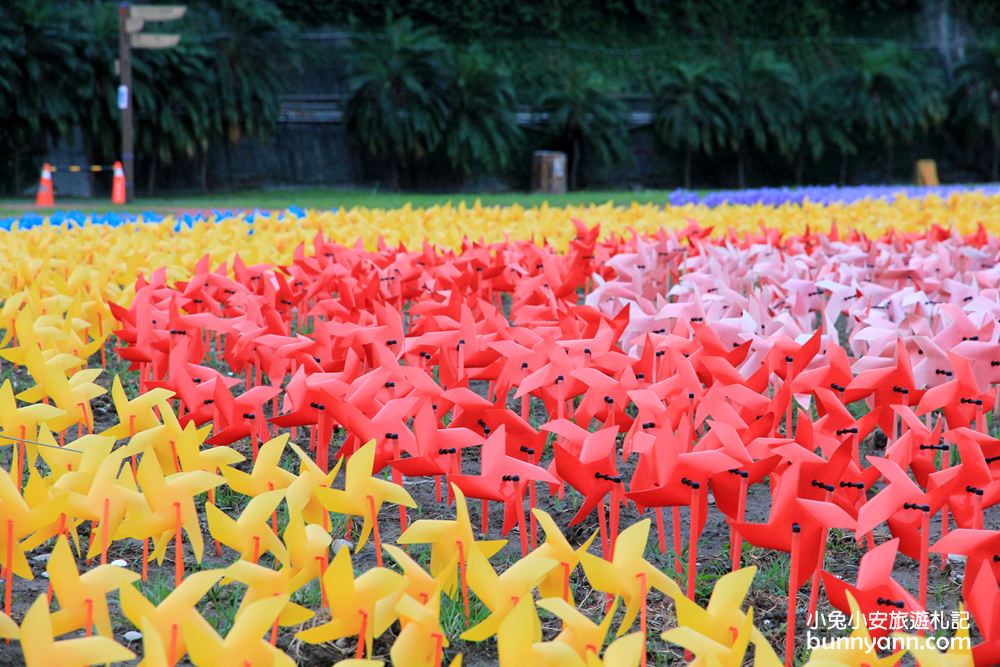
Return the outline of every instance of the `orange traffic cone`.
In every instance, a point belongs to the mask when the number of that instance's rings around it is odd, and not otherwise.
[[[126,203],[126,183],[121,161],[116,161],[113,166],[112,203],[118,205],[122,205]]]
[[[52,207],[55,205],[54,200],[53,181],[52,183],[51,167],[48,163],[44,163],[42,169],[39,185],[36,197],[36,206],[43,207]]]

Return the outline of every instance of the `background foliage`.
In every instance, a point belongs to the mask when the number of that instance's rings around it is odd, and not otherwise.
[[[444,170],[459,185],[490,175],[523,185],[531,149],[561,149],[570,153],[571,179],[580,187],[601,183],[601,170],[634,163],[640,124],[668,170],[661,185],[719,186],[907,178],[912,157],[931,156],[962,181],[997,177],[1000,170],[1000,32],[1000,4],[986,0],[951,3],[941,0],[551,0],[539,4],[502,0],[390,0],[381,4],[360,0],[190,0],[188,17],[168,29],[184,33],[178,49],[142,52],[134,64],[140,187],[152,192],[164,170],[182,171],[187,187],[204,189],[234,184],[208,181],[209,155],[234,163],[242,143],[274,133],[281,93],[331,64],[308,35],[334,27],[350,36],[340,54],[347,62],[335,85],[326,80],[312,93],[340,94],[346,125],[360,153],[392,186],[421,187],[421,175]],[[20,193],[36,180],[38,166],[60,137],[79,136],[89,161],[107,164],[118,152],[118,112],[116,107],[117,4],[100,0],[10,0],[0,4],[0,152],[0,191]]]

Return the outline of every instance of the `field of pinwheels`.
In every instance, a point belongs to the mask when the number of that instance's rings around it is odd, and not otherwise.
[[[65,213],[0,220],[0,468],[0,561],[3,579],[0,664],[280,665],[792,665],[1000,665],[1000,441],[995,420],[1000,372],[1000,193],[956,188],[932,190],[855,189],[674,196],[662,206],[494,207],[473,206],[168,216]]]

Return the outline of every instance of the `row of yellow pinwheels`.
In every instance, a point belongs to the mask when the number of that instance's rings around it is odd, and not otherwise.
[[[661,229],[677,229],[696,224],[724,233],[730,231],[759,233],[763,225],[789,234],[828,229],[834,225],[873,236],[926,229],[930,223],[968,233],[1000,215],[1000,197],[986,192],[958,192],[943,196],[786,205],[659,206],[655,205],[548,207],[442,205],[425,208],[317,210],[244,213],[216,213],[203,217],[125,222],[117,225],[97,224],[98,218],[87,218],[68,234],[65,226],[44,221],[31,227],[14,224],[0,247],[0,298],[6,299],[28,289],[32,301],[58,294],[73,295],[80,289],[117,302],[138,276],[166,267],[168,280],[186,279],[192,268],[207,253],[214,264],[229,261],[238,253],[248,265],[289,263],[295,248],[321,232],[331,241],[350,244],[358,241],[373,249],[381,243],[417,247],[426,242],[444,248],[460,248],[468,239],[501,242],[507,239],[532,239],[564,248],[574,237],[567,220],[578,219],[601,225],[603,237],[654,234]]]

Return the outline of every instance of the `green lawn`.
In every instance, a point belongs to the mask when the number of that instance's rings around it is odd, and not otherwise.
[[[610,201],[620,205],[627,205],[633,202],[659,204],[667,202],[668,190],[609,191],[578,191],[560,195],[550,195],[516,192],[494,194],[482,193],[404,193],[350,189],[311,188],[299,189],[252,190],[204,195],[189,195],[172,197],[140,198],[132,205],[116,207],[101,199],[71,199],[57,200],[57,210],[75,209],[96,211],[121,210],[134,212],[149,211],[167,212],[186,209],[241,208],[283,209],[293,205],[304,208],[328,209],[348,207],[397,208],[410,203],[417,208],[446,203],[471,205],[478,200],[484,205],[509,205],[538,206],[547,201],[551,206],[602,204]],[[6,200],[0,200],[0,216],[14,216],[26,211],[47,212],[51,209],[35,209],[30,200]]]

